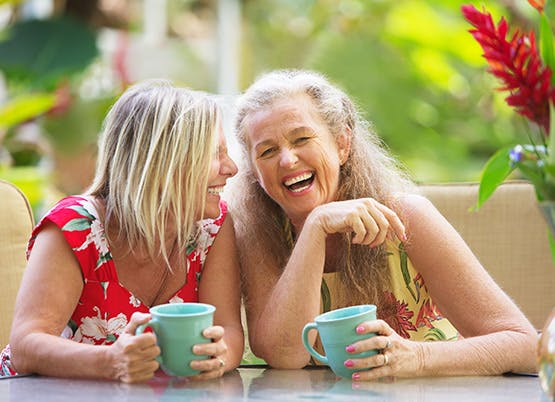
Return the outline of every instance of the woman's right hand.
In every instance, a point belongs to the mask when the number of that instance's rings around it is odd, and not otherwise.
[[[134,383],[146,381],[153,377],[155,371],[160,367],[156,357],[160,355],[160,349],[157,345],[155,334],[151,332],[135,335],[135,331],[140,324],[146,323],[152,318],[150,314],[134,312],[130,321],[114,344],[109,347],[110,359],[112,370],[111,378],[127,383]]]
[[[319,206],[312,211],[306,222],[313,222],[319,225],[326,234],[354,232],[352,243],[357,244],[363,244],[373,247],[377,246],[383,243],[390,230],[402,241],[406,241],[405,227],[396,213],[386,206],[371,198],[363,198],[359,199],[333,202]]]

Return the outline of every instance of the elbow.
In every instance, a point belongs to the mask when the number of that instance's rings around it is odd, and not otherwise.
[[[263,358],[268,365],[273,368],[280,369],[300,369],[304,367],[309,363],[309,359],[303,359],[298,357],[286,358],[282,356],[268,356]]]
[[[252,352],[257,356],[263,359],[270,367],[278,369],[299,369],[304,367],[310,362],[310,356],[303,348],[302,350],[296,349],[270,346],[266,345],[264,346],[253,343],[251,347]]]
[[[29,360],[25,358],[25,354],[22,348],[17,341],[9,344],[10,351],[10,364],[11,368],[19,374],[28,374],[33,373],[33,369],[32,364]]]

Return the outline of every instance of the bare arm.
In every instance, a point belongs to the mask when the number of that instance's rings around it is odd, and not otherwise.
[[[152,376],[159,364],[153,359],[160,353],[153,334],[146,334],[139,336],[131,335],[139,323],[148,320],[148,315],[137,316],[137,321],[132,321],[114,345],[110,346],[100,346],[77,343],[60,337],[77,304],[83,288],[83,281],[78,263],[60,230],[52,224],[46,224],[38,236],[28,262],[17,298],[10,340],[12,352],[12,362],[19,373],[37,373],[51,376],[101,378],[119,379],[126,382],[144,381]]]
[[[325,204],[313,210],[306,220],[299,234],[292,253],[286,266],[282,269],[273,264],[256,245],[256,239],[240,239],[246,255],[243,268],[245,282],[246,304],[249,329],[249,341],[254,353],[266,360],[268,364],[280,368],[298,368],[308,364],[309,356],[302,344],[300,335],[304,325],[320,313],[320,289],[326,255],[326,240],[329,234],[345,232],[354,232],[353,242],[370,245],[379,244],[384,241],[390,226],[400,238],[404,237],[404,228],[397,216],[388,208],[369,199],[363,199]],[[313,343],[315,339],[315,334],[311,334]]]
[[[364,379],[382,377],[386,375],[411,376],[420,375],[490,375],[511,371],[536,371],[535,352],[538,338],[533,327],[512,301],[495,283],[456,231],[426,198],[413,195],[402,198],[401,203],[410,233],[410,238],[405,247],[414,266],[423,276],[434,301],[442,312],[460,332],[464,339],[452,342],[413,342],[401,338],[383,322],[367,323],[365,328],[370,332],[375,331],[392,339],[391,347],[387,351],[390,363],[360,375]],[[383,361],[383,356],[377,356],[354,366],[380,366]],[[372,342],[368,341],[365,348],[382,348],[384,342],[377,337]]]
[[[211,345],[216,348],[210,355],[221,356],[225,364],[225,371],[232,370],[240,364],[244,347],[244,337],[240,314],[240,270],[232,218],[230,214],[228,214],[216,238],[208,255],[199,285],[199,300],[204,303],[213,304],[216,308],[214,324],[224,328],[223,344],[219,345]]]

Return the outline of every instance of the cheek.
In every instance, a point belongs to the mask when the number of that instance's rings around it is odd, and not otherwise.
[[[219,161],[213,161],[210,167],[208,178],[209,185],[211,181],[218,177],[219,172],[220,164],[219,166]]]

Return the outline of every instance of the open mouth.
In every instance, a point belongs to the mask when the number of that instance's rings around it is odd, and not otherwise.
[[[224,186],[213,186],[208,188],[208,193],[214,195],[220,195],[224,190]]]
[[[314,172],[306,172],[296,177],[288,179],[283,184],[291,191],[296,193],[301,192],[309,187],[313,183],[314,179]]]

